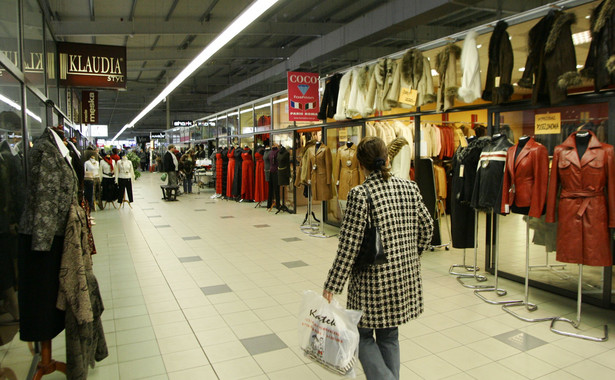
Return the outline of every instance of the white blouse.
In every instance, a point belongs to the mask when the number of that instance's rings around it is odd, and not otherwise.
[[[124,158],[116,162],[115,167],[115,175],[116,181],[118,178],[125,179],[131,179],[131,181],[134,181],[134,171],[133,166],[131,161],[125,158]]]
[[[87,160],[84,165],[85,172],[84,177],[87,179],[92,179],[96,177],[100,177],[99,170],[99,163],[95,160]]]

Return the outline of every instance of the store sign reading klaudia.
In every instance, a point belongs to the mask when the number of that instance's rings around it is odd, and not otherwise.
[[[126,89],[126,48],[123,46],[117,46],[71,43],[58,43],[59,61],[60,85],[65,86],[78,87]]]

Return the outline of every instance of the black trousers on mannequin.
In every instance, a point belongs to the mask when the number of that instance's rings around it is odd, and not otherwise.
[[[89,205],[91,211],[95,210],[94,205],[94,182],[95,181],[86,179],[85,181],[84,179],[84,195]]]
[[[270,181],[268,183],[268,195],[267,208],[272,208],[273,200],[275,196],[275,202],[276,208],[280,208],[281,204],[280,203],[280,188],[278,182],[278,178],[277,173],[271,173],[270,177]]]
[[[121,203],[124,197],[124,193],[126,189],[128,196],[129,203],[133,203],[132,183],[130,179],[125,179],[119,178],[118,181],[119,189],[118,202]]]

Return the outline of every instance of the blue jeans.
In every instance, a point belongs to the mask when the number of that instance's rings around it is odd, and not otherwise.
[[[192,193],[192,174],[184,176],[183,185],[184,193]]]
[[[398,327],[393,328],[373,329],[359,328],[360,339],[359,346],[359,358],[364,370],[367,380],[399,380],[400,366],[400,353],[398,337]],[[374,332],[375,330],[376,339],[374,339]]]

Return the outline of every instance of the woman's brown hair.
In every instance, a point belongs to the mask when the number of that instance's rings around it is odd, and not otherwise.
[[[369,136],[361,140],[357,147],[357,158],[360,162],[361,166],[371,171],[380,171],[384,180],[388,180],[391,176],[390,169],[387,165],[387,159],[388,153],[386,145],[383,140],[375,136]]]

